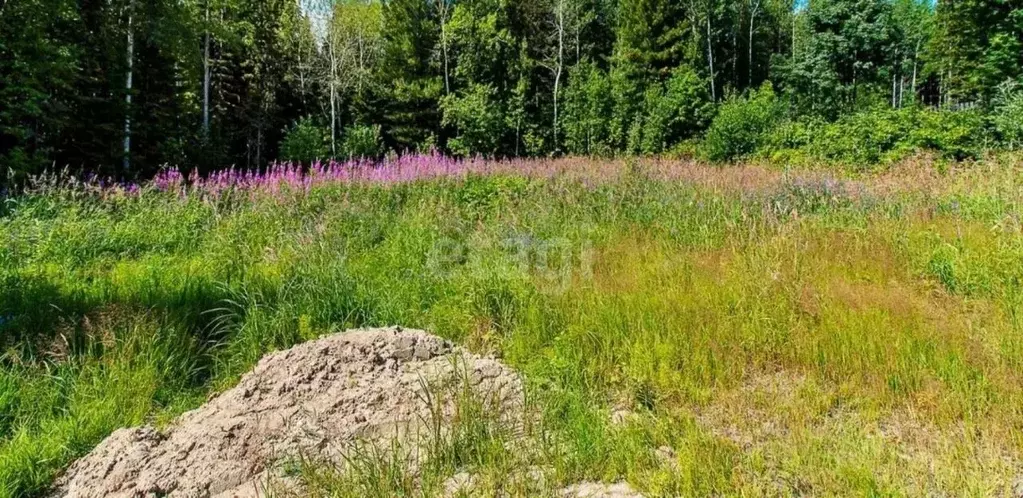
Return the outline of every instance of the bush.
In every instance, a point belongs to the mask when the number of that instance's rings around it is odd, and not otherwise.
[[[834,161],[862,168],[881,163],[895,161],[921,150],[934,151],[946,158],[960,160],[977,157],[987,144],[984,115],[976,111],[955,111],[914,108],[896,109],[882,107],[844,116],[831,124],[816,120],[781,120],[783,110],[768,86],[746,99],[731,99],[723,104],[704,142],[704,153],[709,159],[717,161],[733,160],[755,154],[775,160],[788,162],[812,158]],[[1002,134],[1013,138],[1011,127],[1019,122],[1006,117],[1002,125],[1007,131]],[[1011,117],[1013,110],[1011,105],[1005,105],[1005,115]]]
[[[916,151],[927,150],[938,152],[943,156],[959,160],[977,156],[980,145],[977,138],[984,135],[982,115],[972,111],[942,111],[908,108],[900,110],[877,109],[846,116],[833,123],[826,125],[816,135],[810,148],[812,153],[820,158],[856,165],[861,167],[900,159]]]
[[[646,154],[656,154],[667,150],[702,131],[706,128],[713,114],[713,106],[704,81],[687,65],[674,70],[668,81],[663,85],[652,86],[646,93],[646,116],[643,126],[639,149]]]
[[[769,133],[784,116],[784,108],[777,98],[769,82],[765,82],[760,89],[754,91],[747,97],[731,98],[721,105],[718,114],[714,119],[704,141],[704,152],[711,161],[724,161],[740,159],[751,155],[766,143]]]
[[[383,153],[383,149],[381,134],[381,127],[377,125],[368,126],[364,125],[356,125],[348,127],[344,131],[341,147],[342,152],[345,157],[350,159],[357,158],[379,158]]]
[[[1023,88],[1018,82],[1010,80],[999,86],[998,95],[995,100],[995,108],[991,118],[994,128],[1004,145],[1013,150],[1023,145]]]
[[[454,127],[459,135],[449,141],[448,146],[455,155],[465,156],[479,154],[490,156],[495,155],[502,143],[506,130],[506,124],[495,89],[489,85],[481,85],[475,84],[461,92],[444,97],[440,105],[443,112],[442,125]]]
[[[306,117],[300,119],[290,128],[286,131],[280,145],[280,158],[286,161],[309,162],[330,156],[329,137],[329,131],[315,123],[313,119]]]
[[[837,121],[824,126],[818,133],[810,147],[812,154],[824,159],[859,165],[870,165],[878,163],[904,141],[911,129],[912,124],[905,113],[889,109],[878,109],[844,116]]]
[[[812,144],[814,139],[824,123],[815,119],[806,120],[787,120],[772,128],[765,136],[761,148],[758,152],[762,155],[772,155],[781,151],[805,149]]]
[[[809,119],[785,120],[771,129],[765,134],[762,144],[755,153],[756,156],[767,159],[773,162],[788,164],[812,161],[812,157],[809,153],[809,149],[820,129],[826,124],[817,118],[807,118]]]
[[[912,130],[906,142],[902,145],[901,150],[929,150],[937,152],[944,157],[957,160],[972,159],[978,158],[986,145],[984,142],[989,133],[985,129],[984,115],[977,111],[956,111],[912,110]]]

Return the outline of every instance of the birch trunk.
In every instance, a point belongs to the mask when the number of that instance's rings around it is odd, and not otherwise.
[[[449,69],[449,62],[446,32],[448,0],[438,0],[439,6],[441,34],[441,38],[443,65],[445,89],[446,94],[450,94]]]
[[[125,114],[123,148],[123,169],[127,172],[130,168],[131,132],[131,117],[133,74],[134,44],[133,21],[133,8],[134,2],[130,0],[127,10],[127,32],[126,55],[126,65],[127,69],[125,83]]]
[[[892,100],[891,104],[893,109],[897,108],[897,78],[894,70],[893,69],[892,80]]]
[[[913,103],[915,104],[917,100],[917,83],[918,65],[920,45],[920,41],[918,39],[914,53],[913,71],[912,80],[912,85]]]
[[[553,127],[554,146],[556,150],[558,146],[558,141],[559,95],[560,81],[563,70],[564,42],[564,0],[558,0],[559,4],[558,15],[558,51],[556,65],[553,100],[553,110],[554,114]]]
[[[211,81],[210,64],[210,42],[209,19],[209,1],[207,0],[205,8],[205,22],[206,20],[203,62],[203,132],[204,138],[208,139],[210,128],[210,85]]]
[[[753,68],[754,64],[753,56],[754,48],[753,42],[754,38],[754,25],[756,16],[760,6],[760,1],[756,0],[752,5],[750,17],[749,37],[748,41],[749,45],[748,50],[748,87],[752,87]]]
[[[262,155],[263,133],[263,118],[261,116],[259,125],[257,127],[256,155],[255,164],[257,168],[262,166]]]
[[[904,107],[904,96],[905,80],[904,76],[899,79],[899,107],[900,109]]]
[[[899,51],[896,49],[895,56],[893,61],[892,70],[891,97],[891,105],[893,109],[897,108],[897,77],[898,69]]]
[[[332,157],[336,157],[336,126],[337,90],[336,86],[337,82],[337,59],[335,45],[334,35],[330,33],[328,41],[329,63],[330,63],[329,74],[329,94],[331,139],[331,151]],[[333,29],[332,26],[327,29]]]
[[[791,57],[793,64],[796,58],[797,52],[797,32],[796,17],[794,14],[792,17],[792,42]]]
[[[711,24],[712,8],[708,5],[706,21],[707,35],[707,51],[709,70],[710,85],[712,97],[712,101],[716,101],[716,95],[715,76],[713,56],[712,26]]]
[[[356,80],[356,91],[361,91],[363,85],[363,81],[366,73],[365,68],[365,42],[364,33],[361,26],[356,35],[356,39],[358,50],[357,61],[358,76]]]
[[[554,0],[554,27],[557,37],[557,49],[551,69],[554,74],[553,99],[553,146],[557,151],[558,145],[559,100],[560,82],[562,77],[564,66],[565,37],[566,31],[566,7],[565,2],[568,0]]]
[[[575,32],[575,47],[576,57],[575,64],[578,65],[581,59],[581,39],[580,41],[581,33],[581,27],[576,25]]]

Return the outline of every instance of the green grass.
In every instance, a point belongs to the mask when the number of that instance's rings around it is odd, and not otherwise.
[[[650,495],[1010,495],[1023,470],[1023,233],[1020,222],[1023,192],[1019,159],[1009,155],[939,173],[934,165],[914,161],[887,172],[824,181],[819,173],[752,166],[721,169],[689,164],[673,181],[645,173],[648,164],[633,165],[622,177],[589,185],[574,178],[532,179],[501,176],[383,186],[322,185],[307,193],[226,197],[213,202],[148,191],[138,198],[103,198],[54,189],[16,198],[0,219],[0,496],[38,495],[65,466],[116,428],[149,422],[164,423],[233,383],[265,353],[349,327],[397,324],[429,330],[481,352],[497,354],[524,373],[542,427],[529,433],[530,451],[520,458],[501,451],[509,436],[487,418],[441,448],[421,489],[389,450],[362,451],[348,472],[301,464],[299,474],[320,494],[384,496],[434,491],[453,472],[469,469],[495,493],[501,477],[533,467],[544,468],[553,486],[585,480],[626,481]],[[610,423],[613,409],[634,412],[623,425]],[[669,462],[655,454],[663,445],[674,449]],[[503,490],[528,495],[526,487]]]

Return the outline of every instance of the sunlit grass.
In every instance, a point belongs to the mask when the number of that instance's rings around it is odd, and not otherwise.
[[[541,450],[513,462],[496,450],[505,440],[485,431],[448,452],[425,485],[378,453],[362,460],[363,476],[305,466],[303,472],[313,489],[364,489],[363,495],[385,495],[407,485],[437,489],[450,472],[477,472],[484,488],[496,492],[500,475],[542,467],[553,488],[582,480],[625,480],[653,495],[753,494],[1007,495],[1018,482],[1023,449],[1023,235],[1019,219],[1023,193],[1018,161],[1010,156],[941,173],[934,163],[909,163],[869,176],[779,170],[760,165],[726,169],[697,165],[614,163],[612,176],[578,158],[561,165],[602,171],[599,183],[578,172],[528,178],[508,174],[385,185],[323,184],[307,192],[228,196],[212,200],[153,191],[104,199],[54,190],[20,197],[0,220],[0,496],[38,494],[71,461],[118,427],[168,420],[232,383],[266,352],[348,327],[397,324],[428,329],[479,352],[498,355],[525,374],[544,429],[529,436]],[[612,423],[613,411],[632,413],[623,423]]]

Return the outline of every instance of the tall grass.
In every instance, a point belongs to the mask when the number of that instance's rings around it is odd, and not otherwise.
[[[1010,156],[943,172],[922,160],[868,176],[773,169],[754,165],[723,169],[688,163],[568,161],[457,166],[458,174],[403,175],[400,182],[338,179],[265,188],[231,184],[121,188],[49,187],[11,199],[0,221],[0,497],[40,494],[64,467],[118,427],[169,419],[230,385],[266,352],[348,327],[397,324],[428,329],[482,352],[496,354],[525,373],[548,431],[537,439],[542,450],[529,464],[547,467],[554,483],[625,479],[650,494],[1009,494],[1023,460],[1021,277],[1023,252],[1019,215],[1023,193],[1018,159]],[[364,461],[367,471],[394,485],[403,474],[381,455]],[[459,470],[476,449],[454,445],[444,472]],[[488,450],[476,469],[510,466]],[[634,413],[619,425],[610,421],[614,410]]]

